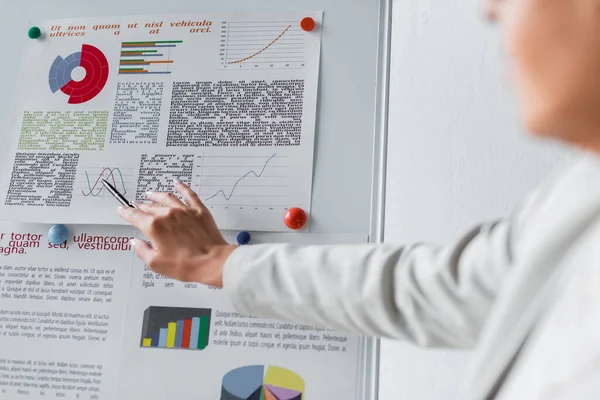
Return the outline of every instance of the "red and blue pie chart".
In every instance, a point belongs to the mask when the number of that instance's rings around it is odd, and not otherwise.
[[[58,55],[50,68],[49,79],[50,90],[54,93],[60,91],[69,97],[68,104],[80,104],[85,103],[93,99],[100,94],[108,81],[109,73],[109,63],[102,51],[91,45],[83,44],[80,52],[76,52],[64,58]],[[83,68],[85,75],[82,80],[75,80],[72,76],[74,70],[79,67]]]

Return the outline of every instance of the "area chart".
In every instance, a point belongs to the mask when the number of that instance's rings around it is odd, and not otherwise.
[[[304,396],[305,384],[303,379],[295,373],[287,369],[274,366],[255,365],[242,367],[229,372],[224,377],[222,381],[221,397],[220,400],[303,400]]]
[[[80,52],[76,52],[65,58],[57,56],[50,69],[49,76],[49,84],[50,88],[53,93],[60,91],[69,97],[68,104],[78,104],[85,103],[91,100],[101,93],[108,80],[109,74],[109,63],[102,51],[92,45],[84,44]],[[85,72],[84,78],[78,81],[72,78],[73,71],[79,67],[83,68]]]
[[[146,348],[180,349],[189,350],[204,350],[208,345],[210,324],[212,311],[208,309],[162,307],[151,306],[147,309],[144,314],[141,342],[141,347]]]

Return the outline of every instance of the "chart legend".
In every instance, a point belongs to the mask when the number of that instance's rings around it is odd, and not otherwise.
[[[171,66],[174,64],[173,55],[175,48],[184,41],[179,40],[171,41],[156,41],[134,42],[123,42],[121,46],[121,54],[119,68],[119,75],[159,74],[171,74],[172,70]]]
[[[242,367],[229,372],[224,377],[222,381],[221,397],[220,400],[304,400],[305,383],[303,379],[295,373],[287,369],[274,366],[255,365]]]
[[[145,311],[144,315],[140,347],[145,348],[180,349],[187,350],[204,350],[208,345],[209,341],[210,325],[212,310],[208,309],[166,307],[152,306]]]

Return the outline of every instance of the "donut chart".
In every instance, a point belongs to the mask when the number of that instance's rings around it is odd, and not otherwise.
[[[59,56],[55,59],[50,69],[49,78],[49,84],[52,94],[60,91],[69,97],[68,104],[81,104],[91,100],[101,93],[108,80],[109,74],[109,63],[105,55],[98,48],[84,43],[80,52],[76,52],[64,58]],[[85,76],[82,80],[77,81],[72,78],[72,73],[78,67],[82,67],[85,71]]]
[[[252,365],[239,368],[231,371],[225,375],[222,381],[221,395],[220,400],[304,400],[305,383],[301,377],[292,371],[280,367],[259,365]]]

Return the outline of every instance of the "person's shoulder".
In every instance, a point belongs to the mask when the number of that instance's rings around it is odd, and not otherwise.
[[[600,154],[574,150],[563,155],[545,177],[529,194],[524,200],[521,205],[522,212],[526,214],[535,210],[539,210],[545,206],[551,204],[558,199],[568,199],[578,195],[572,191],[584,192],[595,187],[600,190]]]
[[[540,183],[520,202],[511,215],[512,230],[515,238],[521,238],[528,232],[534,231],[538,233],[535,227],[541,222],[545,225],[547,221],[552,221],[559,225],[565,225],[570,220],[576,219],[578,215],[588,213],[591,208],[600,207],[600,156],[592,153],[577,151],[564,154],[563,158],[557,161],[553,169],[548,172],[544,180]]]

